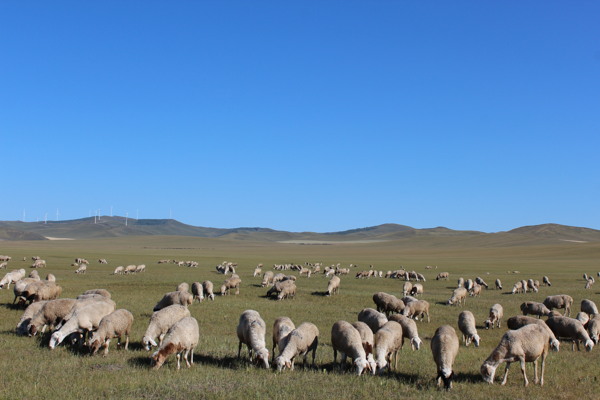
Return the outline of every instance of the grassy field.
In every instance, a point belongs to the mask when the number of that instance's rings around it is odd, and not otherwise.
[[[302,245],[178,237],[135,237],[129,238],[67,241],[0,242],[0,253],[13,256],[8,269],[25,268],[29,273],[30,257],[38,255],[47,260],[48,266],[40,275],[52,272],[63,289],[63,297],[74,297],[86,289],[107,288],[119,307],[130,310],[135,318],[130,351],[117,351],[113,341],[108,357],[91,356],[65,346],[52,350],[47,347],[48,337],[18,337],[13,330],[23,311],[12,306],[13,290],[0,290],[0,340],[2,375],[0,399],[65,399],[112,398],[135,399],[234,398],[263,399],[398,398],[511,398],[595,399],[599,397],[600,348],[589,352],[572,352],[570,344],[564,343],[560,352],[550,354],[547,361],[544,388],[533,384],[525,389],[518,365],[512,366],[506,386],[484,384],[479,373],[480,365],[498,343],[505,329],[485,331],[482,326],[491,304],[502,303],[506,318],[519,313],[519,305],[525,300],[542,301],[547,295],[567,293],[575,299],[575,314],[583,297],[600,303],[597,287],[585,291],[582,273],[595,274],[600,270],[600,244],[559,242],[552,246],[469,247],[452,245],[452,241],[419,239],[409,242],[387,242],[326,245]],[[254,268],[259,262],[269,267],[276,263],[303,263],[309,261],[343,265],[356,264],[355,272],[370,267],[385,271],[405,267],[423,273],[427,279],[424,298],[431,303],[431,323],[418,322],[423,348],[418,352],[406,347],[401,351],[399,369],[391,374],[358,377],[334,368],[330,337],[331,325],[338,320],[355,321],[361,308],[374,307],[371,296],[378,290],[400,296],[402,281],[386,279],[354,279],[354,274],[342,277],[340,295],[329,298],[322,295],[328,280],[322,275],[299,279],[296,299],[277,302],[264,297],[267,289],[260,287],[260,279],[251,277]],[[177,371],[174,356],[158,371],[150,371],[149,354],[141,348],[140,342],[155,304],[165,292],[172,291],[181,282],[212,280],[218,288],[224,279],[213,267],[225,260],[239,263],[238,272],[242,279],[241,293],[190,306],[191,313],[199,322],[201,335],[193,368]],[[317,354],[317,368],[277,373],[260,369],[237,357],[238,344],[235,332],[239,315],[246,309],[257,309],[267,324],[267,342],[270,346],[272,322],[279,316],[288,316],[298,325],[304,321],[314,322],[320,330],[320,344]],[[475,314],[482,342],[479,348],[461,346],[453,369],[457,375],[453,391],[446,393],[435,386],[435,367],[428,344],[436,328],[445,323],[456,327],[457,316],[464,308]],[[467,278],[483,277],[491,286],[497,277],[503,281],[504,291],[487,290],[478,298],[469,298],[465,307],[443,306],[460,276]],[[553,282],[552,288],[543,287],[538,294],[507,295],[515,281],[525,278],[540,279],[547,274]],[[147,266],[145,273],[128,276],[111,276],[116,265],[143,264]],[[71,265],[75,257],[86,257],[91,264],[86,275],[74,274]],[[177,267],[172,264],[156,264],[162,258],[199,261],[200,268]],[[450,272],[450,281],[435,281],[435,274],[442,271]],[[108,258],[109,265],[98,265],[97,258]],[[533,367],[528,364],[528,376],[533,383]],[[437,270],[425,270],[426,265],[437,266]],[[502,365],[496,377],[505,371]]]

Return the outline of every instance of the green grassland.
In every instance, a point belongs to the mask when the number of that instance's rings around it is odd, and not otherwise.
[[[582,273],[595,274],[600,270],[600,244],[563,242],[529,245],[474,243],[470,247],[465,239],[416,237],[411,240],[327,245],[305,245],[202,238],[154,236],[88,240],[0,242],[0,253],[12,256],[8,269],[25,268],[29,273],[30,256],[40,256],[47,260],[47,268],[39,271],[41,275],[52,272],[63,289],[62,297],[74,297],[86,289],[107,288],[119,307],[130,310],[135,318],[129,351],[117,350],[113,340],[108,357],[89,355],[63,345],[52,351],[47,346],[48,337],[19,337],[13,332],[23,310],[12,306],[13,289],[0,291],[0,364],[2,368],[1,399],[77,399],[110,398],[136,399],[233,398],[263,399],[400,398],[521,398],[590,399],[599,397],[600,347],[590,352],[572,352],[570,344],[564,342],[560,352],[550,354],[547,361],[544,387],[534,386],[532,365],[527,365],[531,386],[525,389],[518,365],[512,366],[506,386],[484,384],[479,373],[480,365],[498,343],[506,328],[485,331],[482,326],[491,304],[502,303],[506,318],[519,313],[519,305],[525,300],[542,301],[547,295],[566,293],[575,299],[573,317],[585,297],[600,303],[597,286],[585,291]],[[403,281],[387,279],[355,279],[353,274],[370,266],[385,271],[403,267],[423,273],[426,277],[424,298],[431,303],[431,323],[417,323],[424,343],[420,351],[412,351],[408,345],[401,351],[398,371],[380,376],[356,376],[333,367],[330,330],[336,320],[355,321],[361,308],[373,307],[372,293],[383,291],[400,296]],[[181,282],[212,280],[217,289],[224,279],[213,267],[225,260],[237,263],[242,282],[240,293],[191,305],[191,313],[199,322],[201,335],[193,368],[177,371],[174,356],[158,371],[150,370],[149,353],[141,349],[140,342],[155,304],[165,292],[172,291]],[[320,344],[317,354],[317,368],[276,373],[249,364],[245,357],[237,359],[238,340],[235,333],[239,314],[247,309],[258,310],[267,324],[267,342],[270,348],[273,321],[280,316],[289,316],[297,325],[305,321],[313,322],[320,329]],[[323,297],[328,281],[323,275],[298,278],[296,299],[277,302],[264,297],[267,289],[260,287],[260,278],[251,277],[254,267],[262,262],[267,270],[272,264],[305,262],[340,263],[343,268],[355,263],[351,275],[342,276],[340,295]],[[475,314],[482,342],[479,348],[461,346],[454,367],[456,378],[454,388],[449,394],[435,386],[435,367],[428,344],[436,328],[445,323],[456,327],[457,316],[465,308]],[[487,290],[478,298],[469,298],[463,308],[444,305],[460,276],[467,278],[483,277],[492,287],[495,279],[501,278],[505,290]],[[542,287],[539,293],[508,295],[516,280],[531,278],[540,279],[547,274],[553,283],[552,287]],[[145,273],[126,276],[111,275],[116,265],[143,264],[147,265]],[[74,274],[71,265],[75,257],[86,257],[91,263],[85,275]],[[162,258],[199,261],[200,268],[178,267],[172,264],[156,264]],[[450,272],[450,281],[435,281],[435,274],[442,271]],[[98,265],[97,258],[108,258],[109,265]],[[502,365],[497,372],[497,380],[504,370]],[[426,271],[425,265],[438,266]]]

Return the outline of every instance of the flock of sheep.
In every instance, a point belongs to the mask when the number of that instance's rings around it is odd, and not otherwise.
[[[87,346],[93,355],[102,348],[107,355],[111,339],[116,338],[120,347],[123,336],[127,350],[134,317],[128,310],[118,308],[106,289],[87,290],[74,299],[59,298],[62,290],[51,273],[42,281],[36,268],[25,278],[26,271],[22,269],[8,272],[0,282],[0,288],[14,286],[15,301],[28,305],[16,327],[17,334],[34,336],[51,327],[49,346],[51,350],[65,341]],[[368,372],[374,374],[396,369],[399,353],[407,339],[413,350],[420,350],[423,340],[419,337],[417,321],[430,321],[429,302],[415,297],[423,295],[425,278],[422,274],[403,270],[386,272],[385,278],[404,279],[402,299],[386,292],[377,292],[372,297],[375,308],[362,309],[354,322],[339,320],[330,329],[334,363],[339,352],[342,366],[350,359],[358,375]],[[511,362],[519,362],[526,386],[525,362],[533,362],[535,366],[534,382],[543,385],[545,361],[549,350],[559,351],[559,339],[573,340],[573,348],[582,343],[589,352],[599,340],[600,326],[597,307],[592,300],[584,299],[576,318],[569,318],[574,299],[566,294],[549,296],[541,303],[526,301],[521,304],[522,315],[509,318],[506,323],[509,330],[479,369],[485,382],[493,383],[495,372],[500,363],[508,363],[501,384],[505,384]],[[206,298],[214,300],[213,282],[205,281],[191,284],[182,283],[172,292],[166,293],[156,304],[141,342],[145,349],[157,348],[151,357],[154,369],[160,368],[171,355],[176,354],[178,370],[182,356],[189,368],[193,363],[194,352],[199,342],[199,328],[197,320],[190,315],[189,306]],[[271,356],[266,343],[266,324],[257,310],[246,310],[240,315],[236,331],[239,340],[238,355],[240,359],[243,345],[247,346],[249,360],[269,369],[272,364],[279,372],[285,369],[293,370],[296,357],[302,357],[305,365],[310,354],[314,366],[320,331],[314,323],[304,322],[297,327],[289,317],[281,316],[273,322]],[[454,326],[444,325],[435,330],[430,346],[436,367],[438,384],[449,390],[452,386],[454,360],[458,354],[460,341]],[[278,300],[293,298],[296,292],[296,276],[266,271],[261,275],[263,265],[258,265],[252,275],[261,278],[261,287],[270,286],[266,296],[276,294]],[[294,270],[307,277],[320,272],[330,277],[325,295],[338,294],[342,275],[349,273],[338,266],[325,267],[314,265],[309,266],[274,266],[276,271]],[[467,298],[479,296],[483,287],[490,287],[481,277],[472,280],[460,278],[446,305],[465,305]],[[464,309],[458,316],[457,325],[465,346],[479,346],[480,338],[473,313]],[[226,296],[233,288],[238,295],[241,281],[235,270],[237,264],[225,262],[216,267],[218,273],[230,274],[221,287],[220,294]],[[504,315],[503,306],[494,303],[484,324],[486,329],[500,328]],[[513,294],[540,290],[539,280],[519,280],[512,289]],[[114,274],[143,272],[144,264],[116,268]],[[383,271],[368,270],[357,273],[356,278],[383,277]],[[450,273],[438,273],[436,280],[448,280]],[[77,259],[78,269],[87,264],[85,259]],[[547,276],[542,278],[543,285],[552,286]],[[502,289],[501,280],[496,280],[495,288]],[[11,257],[0,256],[2,262],[9,262]],[[538,359],[541,359],[541,373],[538,378]],[[559,314],[555,309],[565,309],[565,316]]]

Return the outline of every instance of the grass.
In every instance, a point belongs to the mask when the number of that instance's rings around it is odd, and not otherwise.
[[[491,305],[498,302],[504,306],[505,319],[519,313],[519,305],[526,300],[542,301],[547,295],[565,293],[573,295],[575,313],[584,297],[598,302],[598,289],[584,290],[583,273],[596,274],[600,244],[560,243],[550,246],[463,247],[436,239],[436,246],[427,245],[421,237],[412,242],[382,242],[367,244],[321,245],[298,245],[177,237],[134,237],[130,238],[50,242],[2,242],[0,253],[13,256],[8,269],[29,268],[31,256],[38,255],[47,260],[48,266],[40,275],[53,272],[63,289],[63,297],[73,297],[87,289],[107,288],[119,307],[131,310],[135,319],[129,352],[117,351],[113,340],[108,357],[90,356],[64,346],[52,351],[46,345],[48,338],[17,337],[13,330],[23,310],[12,307],[13,291],[0,290],[0,343],[3,384],[0,388],[0,399],[52,398],[83,399],[104,397],[128,399],[233,398],[314,399],[337,398],[359,399],[376,396],[411,398],[525,398],[587,399],[597,398],[599,349],[588,352],[572,352],[566,342],[559,353],[550,354],[547,361],[544,388],[534,385],[524,388],[518,365],[512,366],[506,386],[484,384],[479,375],[479,366],[498,343],[506,328],[485,331],[481,326]],[[330,343],[330,328],[336,320],[354,321],[361,308],[373,307],[372,294],[379,290],[399,295],[403,281],[384,279],[356,280],[353,276],[343,276],[339,295],[328,298],[319,294],[326,290],[327,280],[321,275],[298,279],[297,299],[278,302],[264,298],[267,289],[260,287],[260,279],[251,277],[256,264],[303,263],[307,261],[347,266],[351,263],[360,265],[352,270],[359,271],[373,265],[375,269],[387,271],[403,266],[426,274],[424,299],[431,303],[431,323],[417,323],[424,342],[422,350],[414,352],[405,347],[401,354],[398,370],[390,375],[357,377],[332,367],[333,355]],[[212,280],[218,288],[225,277],[216,273],[214,266],[225,260],[237,262],[242,282],[241,293],[193,305],[189,310],[200,323],[201,339],[195,354],[195,366],[177,371],[174,356],[158,371],[150,371],[148,353],[141,348],[140,343],[155,302],[181,282]],[[314,322],[321,329],[316,369],[297,369],[279,374],[249,365],[245,358],[237,359],[238,342],[235,331],[239,315],[246,309],[258,310],[267,324],[267,342],[270,348],[271,327],[277,316],[288,315],[297,325],[304,321]],[[475,314],[482,342],[479,348],[461,346],[454,367],[457,376],[453,390],[448,394],[435,386],[435,369],[428,343],[436,328],[443,324],[456,325],[457,316],[464,308]],[[488,290],[479,298],[469,298],[465,307],[444,306],[459,276],[467,278],[483,277],[490,285],[499,277],[504,285],[504,291]],[[547,274],[554,284],[551,288],[543,287],[538,294],[508,295],[514,281],[526,278],[540,279]],[[146,273],[130,276],[112,276],[116,265],[147,264]],[[74,274],[71,265],[75,257],[85,257],[92,263],[85,275]],[[172,264],[156,264],[162,258],[199,261],[200,268],[177,267]],[[442,271],[450,272],[450,281],[435,281],[435,274]],[[109,266],[96,263],[97,258],[108,258]],[[424,270],[425,265],[438,265],[438,270]],[[527,364],[528,377],[533,381],[532,366]],[[500,367],[496,375],[501,375],[505,367]],[[506,273],[516,270],[521,274]]]

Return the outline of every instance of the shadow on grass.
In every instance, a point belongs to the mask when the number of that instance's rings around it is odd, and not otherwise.
[[[10,303],[9,303],[2,304],[3,307],[10,310],[24,310],[26,307],[27,306],[17,303],[14,304]]]
[[[455,382],[474,383],[479,383],[483,382],[482,376],[480,375],[481,374],[460,372],[455,374],[454,379]]]
[[[328,295],[329,294],[325,291],[326,292],[316,291],[314,292],[313,292],[310,294],[314,296],[327,297]]]

